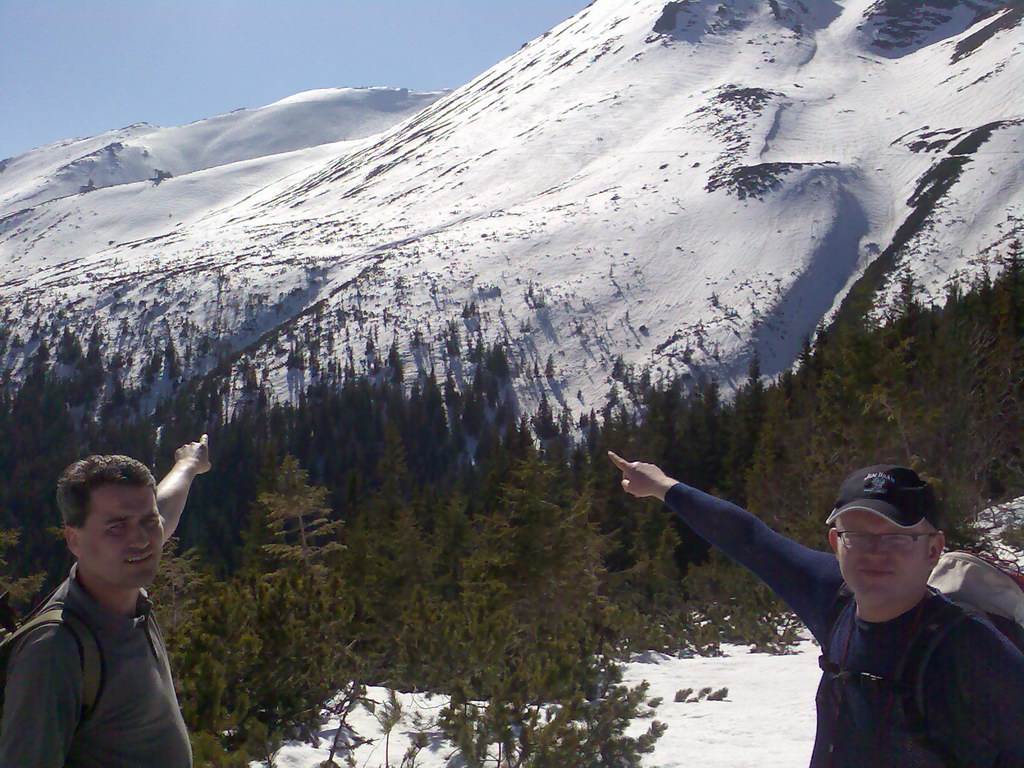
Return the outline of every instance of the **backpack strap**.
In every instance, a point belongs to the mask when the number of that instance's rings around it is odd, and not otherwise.
[[[853,593],[844,582],[837,591],[826,614],[826,620],[824,636],[819,657],[819,667],[834,679],[839,676],[842,671],[839,665],[830,661],[830,653],[837,623],[844,612],[853,602]]]
[[[73,612],[65,608],[63,615],[63,624],[74,636],[78,644],[83,675],[82,698],[82,714],[79,725],[91,715],[102,691],[105,674],[104,662],[97,637],[88,624]]]
[[[927,701],[924,688],[928,668],[935,651],[952,629],[969,616],[968,612],[953,602],[932,597],[927,599],[923,607],[925,614],[908,643],[907,649],[900,661],[896,671],[896,679],[904,684],[906,689],[903,701],[904,711],[908,724],[912,729],[923,733],[927,733]]]
[[[830,653],[837,624],[844,613],[854,605],[853,593],[844,582],[838,590],[827,612],[825,635],[818,661],[819,667],[826,675],[829,683],[837,681],[880,690],[891,691],[898,695],[905,695],[909,690],[899,677],[891,680],[865,672],[857,672],[846,669],[830,659]]]
[[[70,632],[76,643],[83,675],[82,694],[82,710],[77,729],[93,711],[103,687],[105,669],[102,655],[96,635],[86,622],[65,606],[62,601],[55,601],[33,615],[20,626],[7,640],[13,645],[18,639],[36,628],[48,626],[63,626]]]

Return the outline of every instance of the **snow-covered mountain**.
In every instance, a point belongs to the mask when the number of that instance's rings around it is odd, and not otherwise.
[[[1021,5],[1000,0],[681,0],[600,0],[462,87],[375,136],[332,144],[296,141],[291,150],[235,157],[224,147],[211,167],[196,161],[160,181],[155,177],[40,202],[56,184],[54,170],[13,175],[15,160],[0,175],[0,200],[28,201],[0,220],[0,298],[23,342],[30,327],[90,329],[99,322],[111,347],[140,353],[173,339],[192,375],[208,370],[219,355],[259,371],[285,396],[308,381],[311,370],[285,367],[290,351],[356,362],[396,340],[407,363],[462,374],[452,335],[507,339],[517,354],[519,392],[527,403],[542,393],[576,409],[602,403],[615,361],[735,381],[755,350],[768,374],[790,367],[806,335],[837,311],[851,290],[883,293],[905,272],[936,292],[951,278],[979,269],[1021,229],[1024,210],[1024,28]],[[551,355],[559,375],[554,382],[535,375]],[[7,366],[16,366],[31,344],[7,350]],[[219,140],[197,129],[195,142],[211,147]],[[267,135],[252,143],[267,147],[282,137]],[[46,177],[36,188],[20,179]]]
[[[335,88],[302,92],[258,109],[242,109],[180,127],[166,128],[140,123],[89,138],[58,142],[5,161],[0,168],[0,216],[58,198],[121,184],[159,180],[244,161],[345,140],[360,139],[386,129],[424,108],[441,96],[442,92],[421,93],[389,88]]]

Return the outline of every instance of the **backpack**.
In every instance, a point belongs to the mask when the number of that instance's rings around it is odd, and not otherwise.
[[[8,665],[12,651],[20,638],[33,629],[45,626],[62,626],[69,630],[77,645],[83,673],[82,708],[79,727],[92,712],[102,690],[104,673],[103,659],[97,637],[87,623],[64,604],[61,598],[54,599],[55,591],[27,615],[23,621],[18,622],[14,610],[9,603],[9,593],[0,594],[0,713],[2,715]]]
[[[945,752],[928,735],[924,686],[927,668],[936,648],[958,623],[972,615],[984,616],[1024,654],[1024,572],[1015,564],[982,554],[960,551],[943,553],[929,578],[928,586],[931,591],[943,595],[951,602],[929,601],[928,609],[908,642],[907,650],[898,663],[893,680],[885,680],[876,676],[844,670],[829,660],[829,646],[835,625],[852,601],[853,595],[845,583],[840,589],[829,611],[827,622],[827,639],[818,663],[826,674],[852,683],[887,688],[897,696],[900,705],[898,710],[906,728],[915,738],[941,752]]]
[[[952,551],[941,556],[929,579],[928,584],[968,612],[986,617],[1020,649],[1024,652],[1024,573],[1017,564],[985,555],[962,551]]]

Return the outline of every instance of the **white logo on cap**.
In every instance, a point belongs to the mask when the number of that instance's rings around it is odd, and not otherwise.
[[[889,487],[893,482],[893,478],[884,473],[874,473],[866,476],[864,488],[865,492],[882,494],[886,493]]]

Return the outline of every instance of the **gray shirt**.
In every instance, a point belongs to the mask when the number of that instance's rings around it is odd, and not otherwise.
[[[166,650],[144,593],[140,597],[136,618],[123,617],[105,610],[88,595],[75,578],[76,568],[72,568],[71,575],[54,595],[94,629],[104,663],[103,686],[92,713],[80,724],[82,701],[82,669],[77,644],[69,629],[61,626],[42,627],[29,632],[14,649],[9,660],[0,737],[0,768],[192,768],[191,750],[173,686]]]

